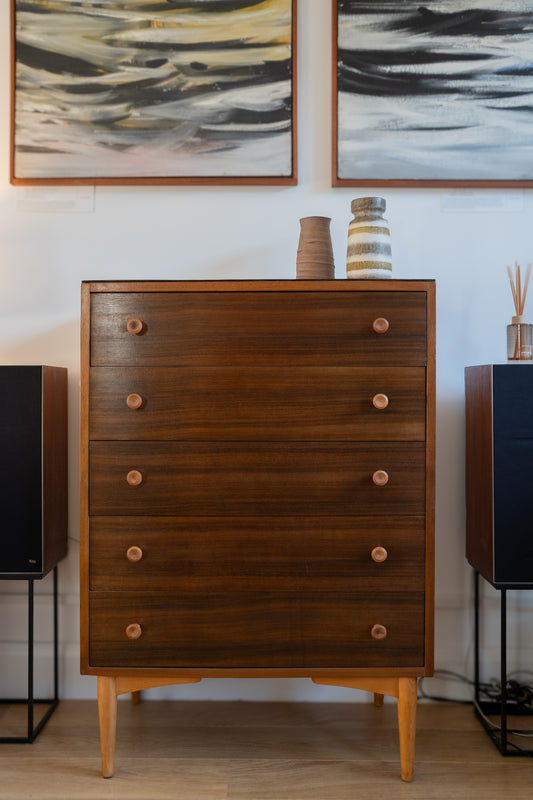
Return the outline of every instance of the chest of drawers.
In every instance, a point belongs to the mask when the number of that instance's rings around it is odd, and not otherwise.
[[[82,386],[81,501],[82,673],[98,676],[103,775],[112,775],[117,694],[148,687],[197,681],[209,677],[308,677],[319,683],[360,688],[398,698],[402,777],[412,778],[417,677],[431,674],[433,613],[434,419],[434,285],[431,281],[245,281],[84,283],[82,293]]]

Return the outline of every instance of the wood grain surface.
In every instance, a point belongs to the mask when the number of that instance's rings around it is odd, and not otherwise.
[[[493,460],[492,365],[465,368],[465,415],[466,419],[465,470],[466,516],[466,556],[470,563],[490,580],[494,580],[494,553]]]
[[[180,700],[148,700],[134,706],[127,700],[118,704],[117,764],[113,780],[104,780],[100,775],[98,718],[95,700],[62,700],[43,732],[32,745],[3,745],[0,752],[3,795],[10,800],[96,800],[177,800],[288,800],[381,800],[386,796],[423,800],[498,800],[509,795],[514,800],[531,800],[531,759],[501,757],[479,724],[470,705],[454,703],[420,703],[417,715],[417,759],[415,780],[406,787],[399,778],[396,703],[386,703],[378,710],[366,696],[353,693],[356,702],[213,702],[191,699],[188,685],[177,689]],[[2,727],[16,735],[25,730],[25,709],[22,705],[0,707]],[[524,717],[510,724],[523,728]]]
[[[424,594],[415,592],[389,592],[375,597],[363,592],[237,592],[214,592],[203,590],[167,595],[130,592],[92,592],[90,598],[90,659],[93,666],[128,665],[132,667],[262,668],[381,667],[393,664],[398,667],[423,665]],[[375,622],[387,626],[388,636],[377,642],[370,634]],[[143,635],[132,641],[124,632],[130,624],[140,624]]]
[[[424,591],[424,517],[353,517],[348,516],[314,517],[118,517],[91,517],[90,586],[92,590],[169,592],[206,587],[215,591],[280,589],[286,591],[316,590],[365,591],[373,594],[392,589],[399,591]],[[386,547],[387,560],[377,564],[372,557],[372,549],[379,546]],[[140,560],[131,563],[126,556],[129,547],[137,547],[143,552]]]
[[[90,438],[94,440],[218,440],[385,441],[423,441],[425,437],[425,369],[421,367],[287,367],[220,367],[95,367],[90,370]],[[373,398],[380,393],[386,394],[389,403],[382,410],[374,407]],[[133,394],[136,401],[137,408],[128,407],[128,399]]]
[[[149,293],[143,292],[93,294],[91,301],[91,366],[122,366],[126,364],[138,366],[308,365],[351,366],[359,364],[416,366],[426,364],[426,294],[422,292],[371,292],[367,293],[333,292],[250,292]],[[389,330],[381,335],[373,330],[373,321],[384,316],[389,322]],[[143,324],[143,333],[139,335],[128,333],[127,326],[129,319],[140,319]]]
[[[181,443],[92,442],[90,446],[90,514],[95,515],[127,515],[133,513],[148,515],[284,515],[316,513],[320,515],[365,514],[423,514],[425,501],[425,452],[423,443],[290,443],[241,443],[237,442]],[[371,477],[377,469],[385,469],[389,475],[387,486],[376,486]],[[130,486],[125,478],[130,470],[139,470],[144,478],[140,486]]]

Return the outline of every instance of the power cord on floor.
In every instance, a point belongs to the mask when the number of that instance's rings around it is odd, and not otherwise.
[[[519,713],[533,714],[533,686],[518,679],[527,676],[533,678],[533,672],[515,672],[508,676],[506,688],[507,696],[507,702],[512,704]],[[418,682],[418,699],[426,699],[441,702],[450,702],[474,705],[478,713],[495,732],[501,732],[501,727],[488,718],[475,698],[464,700],[428,694],[424,688],[424,678],[420,678]],[[487,683],[479,683],[480,698],[493,703],[501,703],[502,695],[500,682],[493,679]],[[434,677],[459,683],[473,688],[475,683],[459,673],[449,670],[435,670]],[[533,738],[533,732],[529,732],[508,729],[506,733],[525,738]],[[533,758],[533,753],[527,752],[514,743],[508,741],[507,745]]]
[[[507,702],[512,703],[519,712],[533,713],[533,686],[518,680],[519,676],[527,675],[533,678],[533,673],[525,672],[518,672],[509,674],[506,687]],[[497,703],[501,702],[501,683],[493,678],[490,682],[480,683],[480,693],[487,701]],[[465,676],[450,670],[436,670],[433,676],[456,682],[473,687],[474,683]],[[472,700],[462,700],[430,695],[425,692],[423,682],[426,679],[422,678],[418,682],[420,698],[444,702],[448,701],[471,704]]]

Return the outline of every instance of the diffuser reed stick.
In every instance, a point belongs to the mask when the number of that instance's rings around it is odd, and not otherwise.
[[[525,280],[522,287],[522,279],[521,268],[519,264],[515,262],[515,276],[514,281],[511,268],[508,265],[507,270],[511,287],[512,295],[516,313],[512,318],[512,325],[508,327],[508,360],[531,360],[532,356],[531,335],[531,326],[526,324],[524,316],[524,309],[532,266],[530,262],[527,266]],[[514,340],[514,348],[509,349],[509,328],[511,328]]]

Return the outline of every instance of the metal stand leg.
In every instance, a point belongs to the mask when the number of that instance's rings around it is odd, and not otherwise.
[[[34,590],[34,582],[31,577],[28,581],[28,664],[27,668],[28,692],[28,702],[27,706],[28,718],[28,727],[27,738],[31,741],[33,737],[34,685]]]
[[[507,672],[506,621],[506,589],[501,589],[501,601],[500,610],[501,614],[500,625],[500,653],[501,663],[500,676],[501,698],[501,713],[500,752],[507,754]]]
[[[475,700],[476,704],[479,704],[480,698],[480,672],[479,649],[479,641],[480,637],[479,626],[479,572],[474,569],[474,607],[475,611],[474,626],[474,666],[475,674],[474,678]]]
[[[13,737],[0,737],[0,743],[32,743],[40,732],[59,703],[58,690],[58,594],[57,565],[53,570],[53,618],[54,640],[53,648],[54,654],[54,694],[53,699],[35,700],[34,695],[34,578],[28,578],[28,622],[27,699],[12,699],[0,700],[4,704],[27,704],[27,736]],[[34,727],[34,703],[49,704],[48,708],[36,727]]]
[[[57,705],[59,698],[58,664],[59,660],[58,651],[58,582],[57,565],[53,571],[53,596],[54,594],[53,610],[54,650],[54,696],[53,698]]]

